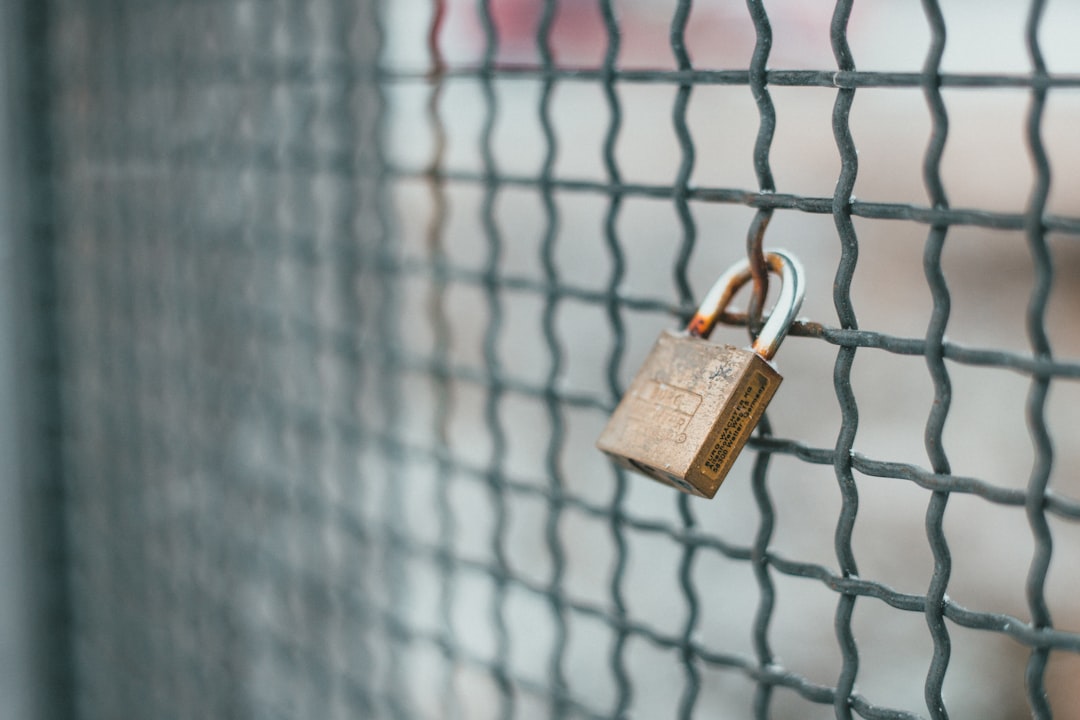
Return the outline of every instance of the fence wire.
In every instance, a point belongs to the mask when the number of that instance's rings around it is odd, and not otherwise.
[[[594,67],[559,61],[555,27],[573,2],[475,3],[475,63],[446,56],[446,23],[464,4],[266,0],[51,0],[34,11],[46,29],[47,201],[55,265],[64,491],[75,708],[79,717],[736,717],[941,718],[972,713],[969,696],[1000,697],[967,673],[948,686],[954,645],[1021,653],[1022,695],[987,711],[1070,717],[1080,700],[1046,684],[1051,660],[1080,655],[1080,618],[1074,601],[1054,606],[1046,593],[1052,557],[1074,550],[1080,505],[1069,448],[1056,467],[1054,448],[1075,441],[1075,426],[1051,427],[1046,403],[1080,377],[1080,360],[1054,355],[1048,318],[1054,287],[1075,285],[1075,275],[1053,272],[1080,232],[1080,214],[1051,203],[1051,162],[1041,125],[1050,97],[1080,89],[1080,76],[1049,71],[1039,44],[1046,3],[1031,2],[1024,31],[1029,69],[1020,73],[943,72],[947,21],[936,0],[921,3],[930,38],[921,71],[860,71],[849,43],[850,0],[824,10],[834,67],[773,69],[772,3],[747,2],[754,43],[745,68],[696,68],[686,38],[698,17],[689,0],[665,6],[670,69],[624,67],[624,19],[637,5],[596,0],[601,58]],[[702,255],[720,243],[699,217],[719,205],[747,211],[736,217],[751,245],[783,218],[828,217],[834,324],[816,316],[798,323],[781,358],[828,350],[837,413],[817,421],[836,442],[822,445],[774,409],[717,500],[743,521],[719,527],[713,505],[644,484],[584,454],[642,356],[636,326],[674,326],[693,313]],[[1026,93],[1024,149],[1035,170],[1023,210],[952,206],[942,170],[951,140],[946,90]],[[965,228],[1025,240],[1032,267],[1024,350],[947,339],[953,294],[942,261],[950,240]],[[1020,376],[1028,386],[1023,410],[1033,461],[1027,481],[1010,485],[958,467],[946,428],[958,375],[979,369],[997,373],[978,392]],[[851,120],[863,92],[921,91],[931,122],[921,161],[924,203],[855,199],[860,159]],[[921,237],[929,305],[923,338],[859,324],[853,284],[871,222],[897,222]],[[885,365],[888,356],[923,358],[931,386],[922,461],[863,452],[855,365]],[[1021,606],[952,599],[951,517],[973,511],[963,498],[1022,511],[981,532],[1027,538]],[[860,543],[890,530],[858,525],[860,501],[890,481],[918,492],[930,561],[914,593],[859,570]],[[832,196],[792,192],[773,176],[782,87],[830,94],[837,173]],[[701,140],[688,116],[694,95],[709,87],[746,88],[757,112],[750,187],[696,182]],[[635,86],[667,88],[678,161],[674,179],[635,180],[624,171],[621,139],[643,106],[626,102]],[[916,707],[874,681],[862,658],[906,646],[903,638],[858,629],[871,603],[879,631],[893,622],[923,643],[914,654]],[[606,121],[598,149],[564,136],[555,97],[570,86],[596,89]],[[510,170],[500,124],[521,106],[518,86],[535,93],[537,169]],[[663,268],[632,236],[635,203],[650,201],[673,212]],[[785,523],[804,514],[833,533],[829,560],[778,542]],[[582,242],[573,199],[593,203],[603,266],[583,273],[567,250]],[[504,59],[514,8],[533,8],[528,35],[536,63]],[[416,23],[426,24],[424,67],[394,61]],[[587,151],[602,157],[597,177],[562,174],[560,159]],[[641,263],[656,265],[669,287],[629,288],[627,275]],[[836,663],[787,664],[786,635]],[[796,363],[782,394],[829,382]],[[818,505],[784,515],[795,479]],[[798,615],[803,596],[824,591],[831,613]],[[471,139],[455,91],[474,87]],[[730,637],[717,630],[716,607],[736,625]],[[750,600],[723,611],[734,593]],[[1056,572],[1073,576],[1073,555]],[[534,209],[513,215],[521,197]]]

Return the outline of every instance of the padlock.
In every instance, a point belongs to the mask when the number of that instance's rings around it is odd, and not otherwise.
[[[769,271],[780,276],[782,284],[777,303],[750,349],[710,343],[707,338],[734,294],[752,278],[747,261],[734,265],[713,286],[685,331],[664,330],[613,413],[596,446],[618,464],[690,494],[712,498],[756,426],[782,379],[770,361],[801,308],[804,292],[801,264],[788,253],[777,250],[766,255]]]

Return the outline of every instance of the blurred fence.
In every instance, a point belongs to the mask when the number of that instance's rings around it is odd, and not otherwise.
[[[1080,712],[1080,505],[1078,276],[1080,67],[1071,8],[1040,2],[855,9],[852,3],[748,2],[746,7],[637,0],[355,3],[342,0],[51,0],[30,10],[44,42],[33,83],[42,174],[32,223],[49,242],[58,371],[63,522],[75,714],[84,718],[621,717],[1073,717]],[[698,501],[608,467],[591,444],[658,331],[684,322],[700,294],[764,226],[766,247],[788,247],[808,266],[807,318],[776,358],[786,381],[757,437],[713,502]]]

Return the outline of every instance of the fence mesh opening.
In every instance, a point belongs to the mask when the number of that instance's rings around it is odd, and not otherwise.
[[[1078,9],[1067,3],[855,3],[520,0],[360,2],[341,0],[50,0],[35,11],[46,27],[46,64],[35,88],[48,100],[47,222],[53,245],[75,709],[82,718],[623,717],[1075,717],[1080,715],[1080,443],[1080,325],[1080,190]],[[776,355],[786,383],[715,501],[699,501],[610,467],[592,443],[658,332],[684,322],[715,276],[746,253],[747,237],[765,224],[765,247],[787,247],[807,265],[803,321]],[[716,339],[741,345],[746,329],[720,327]]]

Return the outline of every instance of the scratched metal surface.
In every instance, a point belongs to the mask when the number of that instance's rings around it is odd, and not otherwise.
[[[1021,70],[943,69],[947,20],[936,0],[924,0],[921,69],[860,70],[849,40],[852,1],[800,10],[751,2],[714,43],[747,49],[746,61],[708,68],[687,49],[695,25],[706,25],[691,3],[47,2],[48,201],[55,263],[75,708],[79,717],[1071,717],[1080,704],[1066,682],[1047,688],[1052,661],[1068,679],[1080,654],[1080,617],[1072,591],[1080,518],[1075,428],[1064,399],[1080,378],[1074,323],[1080,206],[1051,202],[1051,165],[1066,178],[1080,165],[1066,150],[1048,152],[1041,127],[1050,100],[1080,90],[1080,64],[1050,72],[1040,47],[1046,3],[1030,4]],[[819,291],[778,356],[786,384],[741,463],[711,506],[603,465],[590,445],[658,329],[685,322],[720,263],[778,239],[806,260]],[[946,92],[1015,93],[1023,102],[1023,132],[1009,139],[1033,169],[1018,208],[1002,208],[966,186],[942,181],[952,136]],[[1030,266],[1024,317],[999,334],[947,339],[952,302],[991,280],[964,283],[942,255],[985,232],[965,263],[1001,248]],[[854,198],[875,143],[896,143],[917,159],[916,195],[890,200],[894,185],[870,186],[871,201]],[[825,94],[831,106],[831,142],[780,151],[793,92]],[[907,90],[926,113],[925,133],[883,125],[884,138],[852,133],[854,113]],[[1003,483],[978,457],[1011,467],[978,421],[999,412],[1030,435],[1028,472]],[[787,70],[772,35],[791,12],[820,32],[833,56]],[[700,181],[714,141],[748,127],[745,185]],[[895,271],[905,287],[919,286],[930,302],[901,309],[898,332],[855,282],[882,288]],[[588,6],[594,31],[579,46],[590,62],[562,60],[556,37]],[[635,124],[659,111],[668,141],[661,171],[639,159],[650,151]],[[750,92],[749,123],[725,126],[722,105],[697,105],[708,92]],[[818,148],[835,160],[818,194],[784,164],[794,156],[807,167]],[[888,410],[908,406],[871,397],[890,383],[929,382],[910,391],[916,419]],[[663,63],[638,48],[641,27],[663,26]],[[919,276],[889,266],[895,245],[915,247]],[[710,220],[730,210],[736,241],[719,243]],[[987,506],[1017,513],[951,526]],[[1051,604],[1046,587],[1052,559],[1064,579]],[[999,563],[994,537],[1025,554]],[[566,171],[580,154],[596,156],[591,172]],[[965,204],[951,205],[949,187],[962,187]]]

